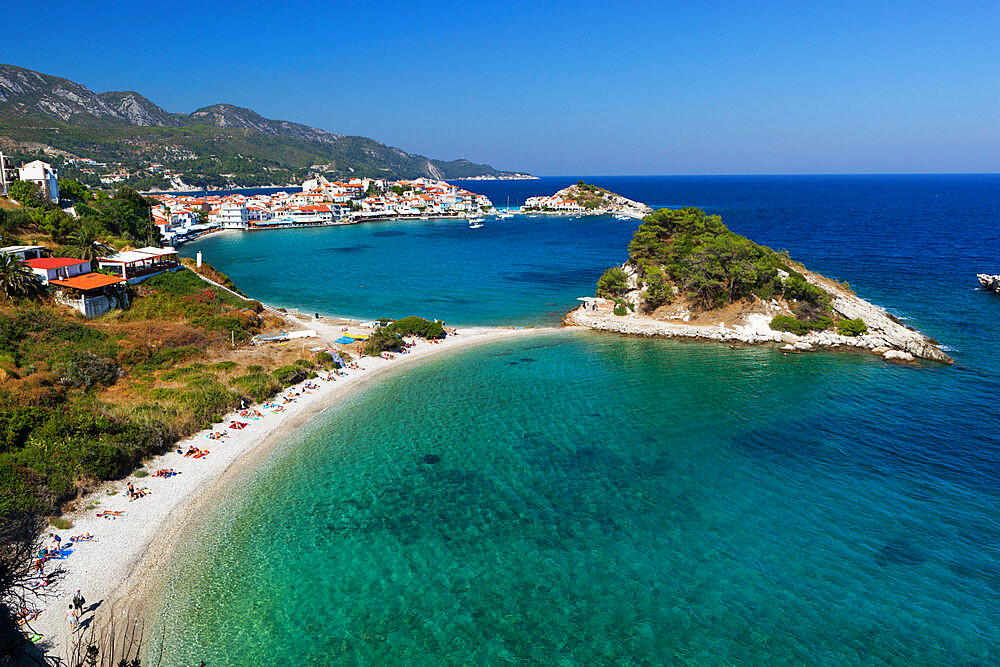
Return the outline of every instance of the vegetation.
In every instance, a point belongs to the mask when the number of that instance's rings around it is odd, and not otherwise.
[[[700,209],[690,207],[679,209],[661,209],[646,217],[634,235],[629,247],[629,265],[635,268],[644,291],[642,308],[648,313],[680,297],[705,310],[719,308],[746,298],[772,299],[780,296],[792,305],[795,316],[777,316],[771,328],[795,332],[832,328],[830,299],[824,290],[812,284],[790,266],[786,257],[729,230],[718,215],[709,215]],[[596,294],[614,298],[627,292],[625,271],[613,266],[598,281]]]
[[[852,336],[850,337],[861,335],[868,331],[868,327],[862,319],[858,318],[854,319],[842,319],[837,324],[837,329],[839,334],[845,336]]]
[[[9,196],[23,206],[40,206],[43,204],[41,191],[39,187],[36,183],[29,181],[16,181],[8,187],[8,192]]]
[[[429,339],[437,339],[444,338],[446,334],[442,323],[414,316],[409,316],[375,329],[368,339],[362,351],[366,356],[378,356],[385,351],[399,350],[403,336],[414,336]]]
[[[28,266],[17,255],[0,254],[0,292],[7,300],[14,300],[35,295],[42,291],[42,286]]]
[[[619,267],[611,267],[605,271],[603,275],[597,280],[597,295],[606,298],[613,298],[623,295],[628,291],[627,276],[624,270]]]

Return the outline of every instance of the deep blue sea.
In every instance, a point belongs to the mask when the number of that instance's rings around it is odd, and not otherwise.
[[[892,366],[871,355],[827,352],[787,357],[768,347],[731,350],[726,346],[567,332],[467,349],[389,378],[328,410],[278,448],[266,462],[232,487],[203,522],[191,527],[168,571],[154,633],[164,645],[164,664],[256,664],[280,658],[291,664],[994,664],[1000,663],[1000,423],[994,401],[1000,390],[1000,296],[978,290],[975,272],[999,272],[1000,175],[972,176],[584,177],[592,182],[654,206],[695,205],[722,216],[731,228],[842,281],[946,345],[956,365]],[[263,300],[306,310],[366,317],[419,314],[467,324],[551,324],[588,293],[604,268],[622,261],[635,223],[603,218],[520,217],[472,230],[457,221],[387,222],[336,228],[218,235],[187,245]],[[462,183],[502,206],[575,182],[576,178]]]

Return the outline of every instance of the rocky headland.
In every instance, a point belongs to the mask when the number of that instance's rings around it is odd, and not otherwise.
[[[622,215],[634,218],[641,218],[653,212],[652,208],[643,203],[635,201],[601,187],[584,183],[582,180],[575,184],[557,191],[554,195],[547,197],[532,197],[527,200],[523,208],[527,211],[543,213],[598,215]]]
[[[698,209],[660,210],[645,219],[629,246],[630,260],[608,270],[598,283],[598,297],[582,297],[583,305],[566,315],[563,324],[633,335],[674,337],[749,344],[778,343],[788,352],[804,352],[821,348],[865,350],[891,361],[906,362],[922,359],[943,363],[953,363],[936,341],[908,327],[882,308],[857,296],[849,287],[810,271],[783,254],[772,251],[728,230],[717,216],[708,216]]]

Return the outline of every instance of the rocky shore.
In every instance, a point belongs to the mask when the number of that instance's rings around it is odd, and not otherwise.
[[[1000,293],[1000,275],[977,274],[978,281],[985,288],[995,292]]]
[[[834,312],[845,319],[860,318],[868,325],[868,332],[855,336],[841,335],[833,331],[813,331],[803,336],[771,329],[769,325],[774,315],[789,314],[788,308],[777,301],[759,302],[740,314],[731,322],[720,321],[711,325],[689,323],[690,316],[679,312],[674,319],[665,320],[631,313],[618,317],[609,310],[601,308],[601,299],[586,297],[581,307],[567,314],[563,324],[632,335],[690,338],[721,342],[755,344],[778,343],[787,351],[801,352],[819,349],[854,348],[878,354],[889,361],[908,362],[920,359],[949,364],[954,362],[934,340],[904,325],[883,309],[866,301],[822,277],[804,270],[805,279],[829,293]]]

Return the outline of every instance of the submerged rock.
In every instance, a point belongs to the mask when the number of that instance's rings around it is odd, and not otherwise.
[[[428,464],[432,465],[440,462],[441,458],[439,455],[433,454],[424,454],[419,461],[423,464]]]

